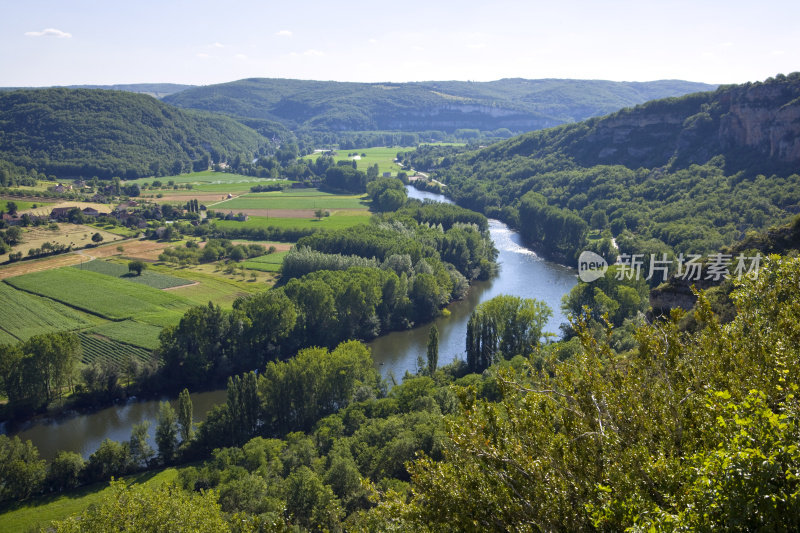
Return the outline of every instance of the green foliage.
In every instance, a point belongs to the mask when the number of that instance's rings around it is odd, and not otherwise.
[[[389,211],[395,211],[401,208],[405,204],[407,197],[404,184],[401,180],[394,178],[381,178],[371,182],[367,186],[367,191],[372,203],[371,205],[373,210],[382,212]]]
[[[143,261],[136,261],[132,261],[128,263],[128,272],[135,273],[137,276],[141,276],[142,272],[148,267]]]
[[[80,483],[84,468],[86,463],[79,453],[72,452],[63,450],[58,452],[48,466],[47,477],[45,483],[51,490],[60,491],[71,489],[77,487]]]
[[[20,166],[59,176],[96,176],[106,179],[116,176],[133,179],[141,177],[190,171],[197,162],[222,161],[238,153],[254,154],[265,141],[258,133],[227,117],[179,110],[148,96],[114,91],[55,88],[51,89],[10,91],[0,94],[0,127],[5,133],[0,149],[0,156]]]
[[[429,375],[433,375],[438,366],[438,352],[439,334],[438,329],[434,324],[429,330],[429,337],[427,347],[427,370]]]
[[[664,322],[641,327],[637,332],[638,349],[623,355],[616,354],[605,339],[592,336],[581,319],[575,326],[582,346],[568,361],[546,360],[542,368],[504,369],[497,371],[500,401],[481,400],[470,387],[460,390],[463,411],[447,426],[452,445],[445,448],[443,461],[424,456],[409,467],[412,475],[412,494],[388,493],[372,516],[403,530],[587,530],[794,530],[799,523],[798,504],[797,392],[800,302],[800,260],[773,258],[756,280],[747,280],[732,294],[739,313],[729,325],[721,326],[702,293],[695,312],[704,327],[691,335],[679,331],[680,311]]]
[[[191,283],[191,281],[166,274],[155,272],[149,269],[148,263],[136,260],[130,261],[126,264],[99,260],[93,260],[80,265],[80,270],[87,270],[143,284],[158,289],[162,289],[176,287],[186,285]],[[132,263],[135,266],[131,268]]]
[[[107,531],[137,533],[144,531],[177,533],[184,532],[208,531],[223,532],[234,531],[232,525],[226,521],[217,501],[217,494],[213,491],[198,493],[187,493],[170,484],[164,484],[157,488],[151,489],[141,485],[127,486],[123,480],[111,482],[111,492],[98,504],[91,507],[79,515],[62,521],[53,522],[50,527],[54,532],[63,533],[90,531]],[[246,527],[237,528],[236,531],[248,531]]]
[[[158,449],[159,458],[163,463],[168,464],[174,459],[177,449],[178,443],[177,439],[178,431],[178,417],[175,411],[168,402],[161,402],[157,419],[157,423],[155,433],[155,438]]]
[[[80,356],[80,345],[77,335],[70,333],[50,333],[32,337],[23,343],[16,345],[0,345],[0,384],[12,408],[36,409],[47,404],[54,399],[60,397],[63,387],[72,383]]]
[[[188,389],[184,388],[179,395],[178,404],[177,419],[180,431],[181,442],[188,444],[194,437],[193,408],[191,398]]]
[[[481,372],[497,361],[498,357],[512,358],[517,355],[529,356],[540,345],[543,329],[552,312],[544,303],[531,299],[525,299],[513,296],[501,295],[478,305],[473,312],[468,323],[466,339],[467,367],[472,372]]]
[[[46,462],[38,459],[38,451],[29,440],[24,442],[17,437],[10,438],[5,435],[0,435],[0,501],[11,500],[21,501],[26,499],[39,490],[46,474]]]
[[[101,444],[95,452],[91,454],[85,468],[86,476],[89,481],[106,481],[113,477],[118,477],[129,472],[133,466],[130,447],[128,442],[120,443],[106,438]]]

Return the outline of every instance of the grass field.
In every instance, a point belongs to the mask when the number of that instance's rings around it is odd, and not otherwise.
[[[246,221],[216,221],[217,226],[224,229],[245,228],[303,228],[326,229],[341,229],[368,222],[371,214],[365,210],[355,211],[334,212],[328,217],[324,217],[321,221],[314,218],[281,218],[252,216]]]
[[[379,167],[379,171],[381,175],[385,172],[391,172],[393,176],[403,169],[395,163],[394,160],[398,152],[412,151],[415,147],[375,147],[373,148],[364,148],[344,150],[338,150],[334,158],[335,161],[350,160],[354,158],[347,155],[356,153],[358,158],[356,160],[358,169],[366,172],[368,167],[377,163]],[[321,155],[315,154],[306,157],[313,160]],[[361,155],[366,153],[366,157]]]
[[[15,342],[19,340],[27,340],[30,336],[56,331],[70,331],[88,327],[94,324],[78,313],[66,306],[48,299],[22,292],[4,283],[0,283],[0,330],[6,334],[0,342]]]
[[[160,272],[168,272],[172,275],[192,280],[193,284],[169,289],[169,293],[186,299],[194,305],[207,305],[209,301],[226,308],[230,308],[236,299],[261,290],[265,290],[268,286],[262,282],[242,281],[240,275],[226,275],[217,264],[205,264],[188,267],[173,268],[162,265],[152,265],[150,269]],[[176,321],[169,322],[167,318],[160,314],[149,314],[137,317],[137,320],[151,324],[160,325],[170,325],[178,322]]]
[[[61,269],[46,271],[10,278],[6,282],[17,288],[53,299],[80,310],[95,314],[113,320],[131,318],[139,314],[157,312],[167,310],[180,313],[192,304],[170,292],[161,291],[144,285],[77,268],[61,268]]]
[[[162,328],[154,325],[139,322],[132,320],[126,320],[118,322],[111,322],[88,330],[84,333],[100,335],[116,341],[150,350],[156,349],[159,345],[158,337]]]
[[[279,272],[283,259],[288,252],[278,252],[258,257],[244,261],[241,264],[245,266],[245,268],[267,272]]]
[[[249,193],[233,199],[220,202],[207,206],[215,210],[260,209],[365,209],[369,206],[365,201],[365,195],[335,195],[318,191],[314,189],[309,189],[301,194],[295,194],[295,190],[289,190],[282,192]]]
[[[156,178],[143,178],[124,182],[125,185],[135,184],[139,185],[150,184],[157,180],[162,183],[162,189],[148,189],[144,194],[153,194],[159,192],[168,193],[177,192],[167,185],[169,181],[173,181],[176,185],[192,184],[192,191],[211,192],[224,192],[247,191],[256,184],[262,184],[272,181],[268,179],[223,172],[203,171],[173,176],[168,176]]]
[[[91,505],[99,502],[109,492],[107,483],[97,483],[68,492],[50,496],[44,496],[22,504],[18,503],[3,507],[0,511],[0,533],[35,531],[54,520],[62,520],[74,514],[80,513]],[[164,483],[170,483],[177,479],[179,470],[175,468],[169,468],[159,471],[150,471],[135,475],[124,477],[125,482],[143,484],[155,488]]]
[[[193,283],[190,280],[152,271],[148,269],[143,271],[141,276],[131,275],[126,264],[99,260],[93,260],[82,264],[73,268],[95,272],[122,279],[135,283],[139,283],[157,289],[162,289],[176,287]]]
[[[47,206],[51,205],[50,203],[25,201],[6,197],[7,198],[0,199],[0,210],[7,213],[8,211],[7,203],[10,201],[15,203],[19,212],[34,208],[34,206],[38,207],[43,206]]]

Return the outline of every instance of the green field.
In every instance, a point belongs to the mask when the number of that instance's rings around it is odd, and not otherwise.
[[[35,202],[12,199],[0,199],[0,211],[8,212],[8,208],[7,205],[9,201],[13,202],[16,204],[18,211],[22,212],[21,211],[33,208],[34,206],[39,207],[43,206],[52,205],[50,203],[40,202]]]
[[[13,342],[20,340],[27,340],[30,336],[56,331],[70,331],[88,327],[93,324],[78,313],[62,304],[37,296],[17,290],[5,283],[0,283],[0,326],[0,330],[6,334],[0,337],[0,343]]]
[[[335,212],[321,220],[314,218],[282,218],[251,216],[247,221],[223,221],[219,220],[215,222],[218,227],[224,229],[247,228],[266,228],[270,227],[281,228],[341,229],[368,222],[372,213],[365,211],[351,211],[347,212]]]
[[[320,192],[315,189],[308,189],[317,193],[303,191],[303,194],[295,194],[293,188],[284,192],[273,192],[251,193],[232,199],[209,205],[209,208],[216,210],[267,209],[365,209],[368,207],[364,195],[336,195]]]
[[[193,284],[178,287],[169,291],[171,293],[188,301],[193,305],[207,305],[209,301],[228,309],[238,297],[247,295],[268,288],[264,285],[230,278],[225,276],[215,264],[181,268],[173,268],[162,265],[154,265],[150,268],[157,271],[166,271],[176,276],[191,280]],[[138,321],[163,326],[175,324],[179,321],[157,313],[158,314],[148,314],[137,317]]]
[[[398,152],[412,151],[415,147],[375,147],[373,148],[364,148],[344,150],[338,150],[334,157],[334,161],[349,160],[353,158],[347,154],[357,153],[360,158],[356,160],[358,170],[366,172],[368,167],[377,163],[379,167],[379,171],[381,175],[385,172],[391,172],[393,176],[403,169],[395,163],[394,160]],[[321,154],[314,154],[306,157],[310,159],[316,159]],[[366,157],[362,157],[361,154],[366,154]]]
[[[86,331],[85,333],[100,335],[116,341],[150,350],[156,349],[159,345],[159,341],[158,337],[162,328],[154,325],[139,322],[132,320],[126,320],[118,322],[111,322],[98,326]]]
[[[60,494],[39,497],[31,501],[10,504],[0,509],[0,533],[6,533],[30,531],[37,531],[51,521],[56,520],[62,520],[74,514],[80,513],[91,505],[99,502],[108,492],[108,483],[96,483],[91,485]],[[124,477],[125,481],[131,483],[139,483],[155,488],[166,482],[171,483],[177,478],[179,470],[175,468],[168,468],[161,471],[150,471],[139,474]]]
[[[166,194],[173,192],[172,188],[167,185],[169,181],[173,181],[176,185],[192,184],[192,191],[211,192],[228,192],[248,190],[254,185],[267,183],[274,180],[230,173],[209,171],[203,171],[173,176],[143,178],[124,182],[125,185],[135,184],[139,185],[150,184],[157,180],[162,183],[162,189],[148,189],[145,194],[150,194],[160,191]]]
[[[245,266],[245,268],[267,272],[278,272],[285,256],[289,251],[279,252],[258,257],[244,261],[241,264]]]
[[[193,281],[161,273],[154,272],[148,269],[143,271],[141,276],[131,275],[126,264],[97,260],[93,260],[71,268],[77,268],[81,270],[86,270],[126,280],[131,282],[138,283],[157,289],[162,289],[176,287],[192,283]]]
[[[8,279],[6,282],[17,288],[56,300],[72,307],[112,320],[131,318],[139,314],[167,311],[172,311],[178,315],[192,304],[188,301],[171,293],[106,275],[71,267],[52,270],[34,273]]]

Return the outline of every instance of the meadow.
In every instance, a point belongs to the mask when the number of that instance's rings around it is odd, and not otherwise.
[[[152,357],[151,349],[147,349],[119,342],[109,338],[100,337],[86,332],[82,332],[78,334],[82,349],[81,358],[81,363],[88,365],[96,363],[101,364],[105,363],[115,367],[124,369],[131,359],[136,359],[142,362],[148,362]]]
[[[348,154],[357,154],[356,162],[358,170],[366,172],[368,167],[377,163],[381,174],[385,172],[390,172],[394,176],[403,169],[393,161],[398,153],[413,150],[415,147],[375,147],[373,148],[363,148],[344,150],[338,150],[334,158],[335,161],[352,160],[353,156],[348,156]],[[306,157],[308,159],[314,160],[322,154],[317,153]]]
[[[68,267],[59,269],[34,273],[7,279],[6,282],[19,289],[50,298],[80,310],[113,320],[131,318],[139,314],[168,310],[180,313],[192,304],[188,301],[171,293],[79,268]]]
[[[289,251],[279,252],[265,255],[244,261],[241,263],[245,268],[267,272],[279,272],[283,259],[288,252]]]
[[[13,202],[16,204],[18,212],[21,213],[26,210],[31,209],[37,207],[48,206],[52,203],[26,201],[6,198],[7,199],[0,199],[0,211],[4,212],[8,212],[8,202]]]
[[[73,249],[82,248],[95,243],[90,239],[96,233],[100,233],[104,243],[122,240],[121,236],[102,230],[85,225],[64,223],[58,225],[58,229],[52,230],[47,225],[43,226],[24,228],[21,243],[13,247],[12,252],[21,252],[26,258],[30,249],[39,248],[45,243],[71,245]],[[0,263],[8,260],[9,254],[0,255]]]
[[[268,179],[231,173],[208,170],[172,176],[142,178],[123,182],[126,185],[136,184],[140,186],[146,184],[151,185],[156,180],[162,183],[161,189],[148,189],[145,194],[155,193],[160,190],[166,193],[174,191],[173,187],[166,185],[171,181],[176,185],[192,185],[192,191],[211,192],[229,192],[247,190],[254,185],[274,181]]]
[[[371,215],[367,210],[352,210],[350,211],[338,211],[331,213],[331,216],[319,220],[315,218],[281,218],[258,216],[250,216],[247,221],[225,221],[219,220],[215,222],[220,229],[255,228],[290,228],[341,229],[368,222]]]

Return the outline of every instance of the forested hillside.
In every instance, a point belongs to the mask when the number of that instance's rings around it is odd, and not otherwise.
[[[20,166],[60,177],[72,176],[108,178],[118,176],[131,179],[208,168],[210,163],[239,158],[248,162],[266,140],[255,131],[227,117],[174,108],[146,95],[117,91],[59,88],[55,89],[23,90],[0,93],[0,157]]]
[[[323,131],[345,131],[388,130],[421,132],[429,130],[452,132],[458,129],[528,131],[584,119],[656,98],[679,95],[714,88],[706,84],[677,81],[634,83],[587,80],[541,80],[507,79],[489,82],[353,83],[280,79],[253,78],[227,83],[193,88],[165,97],[166,102],[182,107],[218,112],[245,119],[265,119],[278,121],[290,128]]]
[[[604,117],[519,136],[477,151],[458,153],[458,149],[424,146],[407,157],[414,168],[437,171],[437,178],[448,183],[448,193],[461,204],[504,219],[518,227],[531,244],[559,259],[570,261],[586,243],[587,230],[609,230],[624,251],[708,253],[744,237],[748,230],[764,230],[770,225],[785,221],[800,210],[800,121],[800,73],[756,83],[723,87],[715,91],[651,102]]]

